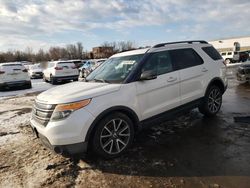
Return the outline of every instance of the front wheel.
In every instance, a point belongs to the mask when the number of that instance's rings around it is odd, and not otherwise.
[[[221,89],[217,86],[214,85],[209,88],[206,94],[203,102],[199,108],[199,111],[206,116],[211,117],[211,116],[215,116],[219,111],[221,107],[222,103],[222,93]]]
[[[48,81],[45,76],[44,74],[43,76],[43,80],[44,82],[48,82]]]
[[[94,134],[93,142],[92,143],[94,152],[101,156],[105,158],[112,158],[120,156],[123,153],[128,149],[131,144],[133,140],[134,136],[134,131],[133,124],[130,118],[124,114],[122,113],[114,113],[108,116],[98,123],[96,130]]]

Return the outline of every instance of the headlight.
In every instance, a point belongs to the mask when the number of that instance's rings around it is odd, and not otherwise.
[[[88,105],[91,101],[91,99],[86,99],[86,100],[70,103],[65,104],[61,104],[57,105],[52,115],[51,120],[54,121],[55,121],[67,118],[71,113],[75,111]]]

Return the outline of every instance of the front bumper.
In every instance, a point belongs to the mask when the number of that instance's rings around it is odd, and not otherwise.
[[[32,72],[31,74],[31,78],[42,78],[43,76],[43,72]]]
[[[36,128],[32,127],[33,132],[36,134],[37,138],[39,138],[43,145],[47,147],[49,149],[53,151],[58,154],[65,155],[63,156],[68,156],[76,154],[78,154],[82,153],[82,154],[87,152],[87,147],[88,143],[87,142],[83,142],[74,144],[62,145],[52,145],[47,138],[43,135],[37,132]]]
[[[30,120],[32,128],[38,137],[39,137],[43,144],[57,153],[64,154],[73,154],[82,153],[86,152],[87,148],[87,141],[85,138],[87,134],[88,130],[90,126],[94,120],[94,117],[88,111],[83,108],[76,111],[71,114],[68,118],[58,121],[49,121],[47,125],[43,125],[38,122],[33,118]]]

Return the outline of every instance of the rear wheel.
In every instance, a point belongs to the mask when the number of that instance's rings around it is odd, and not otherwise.
[[[29,89],[33,87],[32,86],[31,82],[30,82],[25,85],[25,89]]]
[[[50,76],[50,81],[52,85],[55,85],[57,82],[56,78],[54,78],[51,74]]]
[[[120,156],[123,153],[128,149],[131,144],[133,140],[134,136],[134,131],[133,124],[130,118],[124,114],[122,113],[113,113],[102,120],[98,123],[93,139],[93,148],[94,152],[101,156],[105,158],[112,158]]]
[[[199,108],[199,111],[206,116],[210,117],[216,115],[219,111],[221,107],[222,103],[222,92],[220,88],[218,86],[214,85],[209,88],[205,96],[204,100],[202,104]]]

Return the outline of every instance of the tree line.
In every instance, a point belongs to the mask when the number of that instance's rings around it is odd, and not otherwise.
[[[84,50],[83,44],[80,42],[75,43],[77,44],[69,44],[64,47],[54,46],[50,47],[48,50],[40,49],[36,52],[34,52],[32,48],[28,47],[23,51],[19,50],[15,50],[4,52],[0,52],[0,63],[5,62],[27,61],[32,62],[44,62],[52,60],[65,59],[85,59],[92,58],[88,55],[92,53]],[[120,42],[105,42],[101,45],[99,46],[104,47],[112,47],[114,53],[136,49],[136,46],[134,42],[128,41],[122,41]]]

